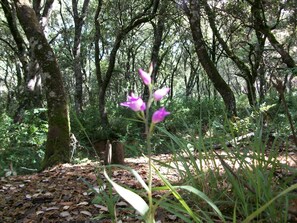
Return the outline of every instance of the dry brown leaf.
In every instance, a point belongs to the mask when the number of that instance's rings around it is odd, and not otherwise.
[[[54,206],[52,207],[46,208],[45,212],[46,211],[59,210],[61,208]]]

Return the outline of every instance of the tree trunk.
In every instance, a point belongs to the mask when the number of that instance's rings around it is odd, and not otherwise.
[[[104,129],[111,127],[109,125],[107,113],[106,108],[106,92],[108,87],[114,70],[116,59],[117,52],[120,47],[122,41],[127,35],[131,31],[135,28],[144,23],[151,21],[154,17],[158,8],[159,0],[151,0],[149,5],[145,8],[143,12],[141,12],[131,19],[128,25],[119,30],[117,34],[111,51],[109,57],[108,67],[103,79],[103,75],[101,74],[100,61],[101,61],[100,54],[99,41],[101,37],[100,30],[99,14],[100,14],[102,7],[102,1],[99,0],[94,20],[96,29],[95,38],[95,55],[96,71],[99,90],[99,110],[101,122],[101,127]],[[152,7],[152,12],[148,14],[148,10]]]
[[[208,0],[203,0],[202,2],[204,6],[205,10],[207,14],[209,23],[212,30],[215,36],[218,40],[220,44],[230,59],[235,63],[238,68],[242,73],[243,74],[237,75],[245,79],[247,87],[247,91],[248,99],[250,106],[252,107],[256,105],[256,90],[254,85],[256,80],[257,76],[253,76],[253,74],[257,75],[257,71],[256,73],[251,72],[248,66],[236,55],[234,53],[229,47],[225,41],[222,37],[219,31],[216,26],[215,21],[215,15],[209,5],[207,1]]]
[[[189,8],[186,5],[184,9],[189,21],[196,52],[200,62],[205,71],[212,82],[216,90],[219,92],[223,99],[227,112],[227,116],[230,118],[236,115],[236,103],[234,95],[231,89],[221,76],[218,71],[208,54],[205,44],[201,28],[201,24],[200,5],[195,0],[191,0]]]
[[[159,54],[162,42],[163,34],[165,28],[165,24],[166,18],[165,19],[166,14],[166,10],[168,5],[168,2],[165,0],[166,1],[162,1],[158,15],[158,19],[157,24],[156,24],[152,22],[154,33],[154,38],[152,51],[151,56],[151,61],[154,65],[154,69],[152,73],[152,76],[155,83],[157,80],[157,75],[159,68],[161,62]]]
[[[73,55],[73,67],[75,79],[75,90],[76,88],[75,97],[75,108],[77,113],[81,113],[83,106],[83,79],[81,51],[81,40],[82,30],[84,23],[89,3],[89,0],[84,0],[83,6],[81,12],[80,16],[78,10],[78,1],[76,0],[72,0],[72,5],[74,21],[75,26],[74,39],[73,47],[72,51]]]
[[[166,1],[162,1],[159,12],[157,17],[158,19],[156,24],[152,21],[151,23],[153,27],[154,36],[153,41],[153,45],[151,53],[151,61],[150,61],[153,65],[153,71],[151,75],[153,82],[154,83],[158,82],[157,81],[159,66],[160,68],[161,62],[160,56],[159,54],[162,42],[163,34],[165,26],[165,17],[166,9],[168,5],[167,1],[165,0]],[[143,100],[147,101],[149,97],[149,91],[148,86],[144,86],[144,90],[142,96]]]
[[[48,125],[49,123],[48,131],[45,155],[42,166],[43,169],[60,163],[69,162],[70,157],[69,144],[70,139],[69,132],[69,121],[67,99],[62,79],[62,75],[54,53],[47,41],[34,11],[30,6],[29,1],[25,0],[15,0],[17,11],[17,15],[33,50],[37,60],[43,72],[44,78],[48,112]]]
[[[17,107],[16,111],[14,115],[14,122],[19,122],[22,118],[22,114],[25,109],[40,107],[41,103],[41,86],[38,85],[38,78],[40,78],[40,75],[36,75],[36,60],[32,56],[27,47],[22,35],[21,34],[17,25],[15,8],[6,0],[1,0],[1,5],[9,28],[13,38],[16,45],[16,49],[14,49],[21,64],[21,66],[16,62],[18,82],[17,98],[19,103]]]
[[[262,0],[255,0],[252,4],[252,10],[254,19],[255,27],[255,28],[266,36],[270,43],[273,47],[280,55],[284,64],[286,64],[288,68],[291,68],[293,73],[297,74],[296,64],[292,57],[291,56],[288,51],[285,50],[284,46],[280,43],[278,41],[272,32],[270,27],[267,25],[265,20],[262,15],[263,10],[262,5],[263,7],[263,3]]]

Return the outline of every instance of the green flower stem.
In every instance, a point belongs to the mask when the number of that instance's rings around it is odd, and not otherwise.
[[[139,118],[145,122],[146,122],[146,120],[145,115],[143,111],[139,112],[136,113]]]
[[[152,194],[152,167],[151,163],[152,161],[151,157],[152,153],[151,144],[151,138],[154,124],[152,123],[149,127],[149,114],[151,105],[153,102],[153,97],[152,92],[153,84],[149,85],[149,98],[147,103],[145,121],[145,132],[147,144],[148,156],[149,160],[148,161],[149,165],[148,182],[148,197],[149,207],[149,211],[146,222],[151,223],[155,222],[154,219],[154,212]]]

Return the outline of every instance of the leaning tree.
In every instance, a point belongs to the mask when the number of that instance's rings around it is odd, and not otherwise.
[[[42,166],[44,168],[55,165],[55,164],[69,162],[70,157],[69,142],[70,139],[69,134],[69,122],[67,98],[64,88],[61,71],[55,55],[51,47],[46,38],[41,25],[39,22],[35,12],[31,6],[29,0],[14,0],[18,18],[28,40],[34,54],[42,71],[46,96],[48,113],[48,131],[45,155]],[[49,0],[46,2],[54,2]]]

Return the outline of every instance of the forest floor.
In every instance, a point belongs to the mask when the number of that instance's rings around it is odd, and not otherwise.
[[[112,222],[108,218],[97,220],[91,220],[100,215],[108,214],[107,206],[91,203],[95,196],[90,189],[90,184],[94,189],[98,189],[103,185],[98,185],[98,177],[104,179],[103,175],[98,172],[99,163],[90,161],[80,164],[61,164],[42,172],[29,175],[9,177],[0,179],[0,223],[5,223],[20,222],[24,223],[35,222],[98,222],[103,223]],[[141,185],[137,181],[128,171],[118,168],[113,167],[112,172],[112,179],[117,182],[134,189],[141,189]],[[135,213],[125,201],[119,199],[116,204],[117,210],[118,222],[142,222]],[[134,169],[145,179],[148,172],[148,166],[145,157],[140,157],[136,158],[125,158],[126,165]],[[167,213],[161,209],[157,209],[157,218],[158,222],[180,222],[176,216]],[[180,180],[176,170],[165,168],[156,164],[159,171],[163,174],[172,182],[176,182]],[[279,155],[280,162],[288,164],[289,166],[296,167],[296,163],[297,157],[296,153],[291,153],[290,158],[286,155]],[[169,163],[174,157],[169,154],[161,154],[152,158]],[[153,175],[153,186],[161,186],[163,182],[155,175]],[[292,205],[295,212],[297,207]]]

